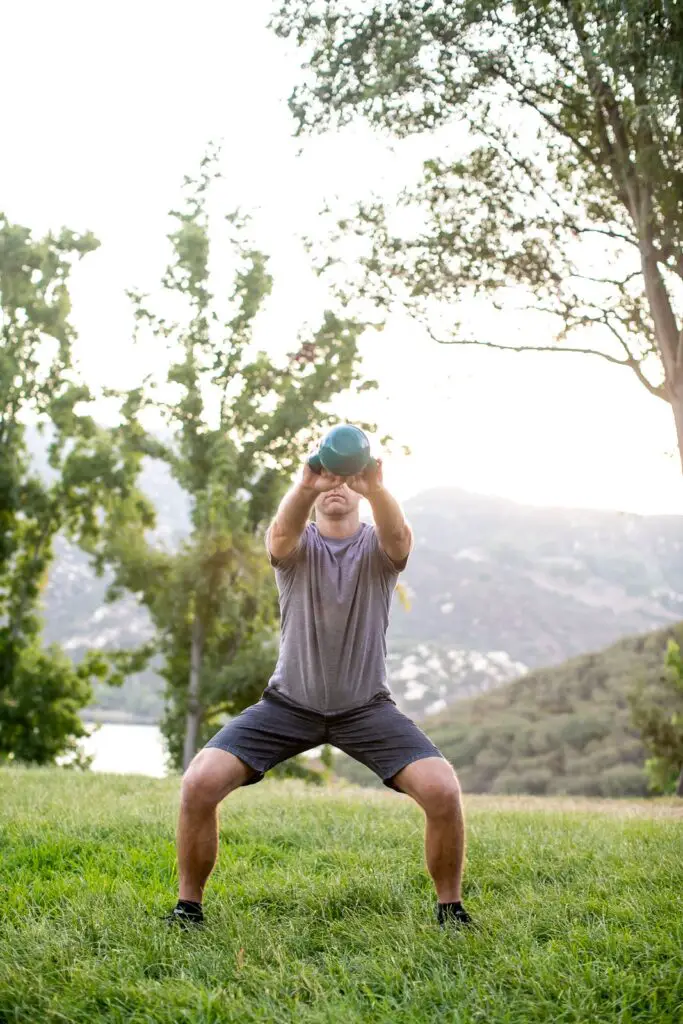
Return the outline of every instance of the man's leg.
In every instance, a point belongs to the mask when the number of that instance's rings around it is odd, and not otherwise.
[[[392,780],[396,787],[414,799],[425,812],[425,851],[427,868],[434,882],[439,906],[438,915],[441,924],[449,917],[466,924],[469,919],[461,904],[461,887],[465,850],[465,828],[460,787],[453,768],[441,757],[429,757],[415,761],[399,772]]]
[[[216,862],[218,846],[217,808],[221,801],[232,791],[245,784],[256,782],[276,764],[324,742],[325,728],[322,716],[294,707],[274,698],[264,696],[258,703],[249,707],[227,723],[194,758],[183,779],[177,837],[180,894],[178,904],[168,918],[183,925],[203,921],[202,900],[205,885]]]
[[[228,794],[242,785],[256,773],[231,752],[215,748],[205,748],[196,755],[184,776],[182,785],[180,811],[177,832],[177,846],[179,877],[179,900],[201,904],[206,882],[216,862],[218,847],[218,805]]]
[[[334,720],[329,728],[329,742],[372,770],[390,787],[411,796],[424,810],[426,818],[425,842],[427,867],[434,881],[439,903],[438,911],[439,921],[451,916],[464,924],[470,919],[459,903],[465,848],[465,832],[460,789],[455,773],[434,744],[411,719],[400,711],[392,699],[374,699],[367,705]]]

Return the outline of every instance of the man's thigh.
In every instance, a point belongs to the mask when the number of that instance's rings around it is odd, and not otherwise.
[[[422,759],[433,757],[442,758],[440,751],[409,717],[402,713],[391,699],[375,701],[343,716],[329,725],[329,742],[372,770],[388,786],[402,793],[401,788],[395,783],[395,776],[410,764]]]
[[[321,717],[269,696],[263,698],[229,721],[208,743],[205,749],[217,748],[231,753],[253,770],[253,775],[242,784],[247,785],[259,782],[266,772],[285,760],[324,743],[324,723]]]

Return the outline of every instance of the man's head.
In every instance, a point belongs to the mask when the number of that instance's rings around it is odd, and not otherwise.
[[[342,482],[331,490],[321,493],[315,503],[316,521],[319,523],[325,519],[337,522],[345,520],[359,521],[358,507],[362,496]]]

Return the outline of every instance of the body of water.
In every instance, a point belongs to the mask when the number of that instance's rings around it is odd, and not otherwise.
[[[166,775],[165,753],[162,736],[159,727],[150,725],[103,724],[88,738],[82,742],[82,746],[86,754],[93,756],[92,770],[103,772],[145,775],[159,777]]]

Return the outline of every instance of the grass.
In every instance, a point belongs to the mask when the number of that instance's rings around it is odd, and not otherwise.
[[[224,805],[221,822],[221,858],[205,902],[210,922],[200,934],[169,931],[159,920],[174,902],[175,871],[173,838],[178,782],[40,770],[1,770],[0,775],[0,1024],[211,1022],[414,1024],[418,1022],[677,1022],[683,1020],[683,818],[673,804],[471,798],[467,803],[470,827],[466,903],[479,924],[472,933],[442,932],[434,925],[432,886],[423,869],[421,814],[405,797],[346,790],[316,791],[294,783],[267,782],[235,794]]]

